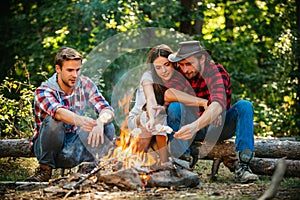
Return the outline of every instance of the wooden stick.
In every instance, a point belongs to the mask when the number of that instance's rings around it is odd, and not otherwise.
[[[263,200],[270,199],[274,197],[275,197],[277,191],[281,181],[282,181],[283,178],[287,167],[287,165],[285,161],[285,159],[280,159],[278,162],[276,169],[273,176],[272,175],[272,180],[270,185],[266,191],[264,193],[258,200]]]

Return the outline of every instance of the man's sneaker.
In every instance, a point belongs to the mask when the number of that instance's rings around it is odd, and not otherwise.
[[[25,180],[25,181],[30,182],[48,182],[52,175],[52,168],[51,168],[47,166],[48,167],[44,167],[42,168],[41,166],[36,169],[34,174],[30,177]]]
[[[241,183],[249,183],[259,180],[258,176],[255,174],[253,174],[251,170],[247,164],[239,164],[239,165],[235,171],[235,181]]]

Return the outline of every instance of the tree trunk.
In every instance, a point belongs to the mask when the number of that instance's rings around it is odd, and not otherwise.
[[[300,142],[296,141],[292,141],[286,140],[283,141],[279,140],[274,140],[268,139],[266,140],[259,140],[255,141],[255,157],[268,158],[279,158],[286,157],[287,159],[291,159],[300,160]]]
[[[255,141],[255,158],[251,162],[251,168],[253,172],[259,174],[272,175],[275,169],[276,163],[280,158],[285,157],[287,165],[286,176],[300,177],[300,142],[294,141],[284,140],[286,141],[267,139],[269,140],[259,140]],[[223,141],[225,142],[220,142],[215,145],[197,143],[199,150],[199,159],[208,159],[214,161],[212,168],[212,175],[217,174],[219,166],[222,163],[232,171],[234,171],[235,163],[237,159],[235,151],[235,146],[233,141]],[[33,157],[34,155],[29,148],[29,139],[10,139],[8,140],[0,140],[0,157]]]
[[[286,176],[296,177],[300,177],[300,142],[295,141],[283,140],[285,141],[268,139],[269,140],[255,140],[255,158],[251,162],[251,168],[253,172],[259,174],[272,175],[275,169],[276,163],[278,159],[284,157],[288,159],[286,161],[287,165]],[[204,159],[213,160],[212,169],[212,174],[211,172],[212,179],[215,179],[215,176],[218,172],[219,167],[222,162],[232,173],[235,169],[238,158],[235,151],[235,145],[233,141],[225,141],[212,145],[208,143],[197,143],[199,150],[199,158]]]
[[[29,147],[29,140],[27,139],[11,139],[7,140],[0,140],[0,158],[3,157],[34,157],[34,155],[31,151]]]
[[[250,167],[253,173],[257,174],[266,175],[272,175],[274,172],[279,160],[281,159],[267,158],[255,158],[251,160]],[[300,177],[300,160],[285,160],[287,166],[285,174],[285,176],[290,177]]]
[[[296,62],[298,66],[295,73],[297,75],[295,75],[296,77],[291,79],[300,79],[300,1],[298,0],[296,0],[296,17],[297,15],[296,22],[296,29],[297,39],[295,42],[294,52],[296,56]],[[299,102],[300,96],[300,85],[298,82],[297,93],[297,97],[295,103],[296,111],[295,116],[296,114],[295,120],[296,118],[296,127],[300,128],[300,111],[299,113],[300,107],[300,100]],[[300,136],[300,132],[298,129],[298,136]]]
[[[291,159],[300,160],[300,142],[296,141],[286,140],[268,139],[264,140],[260,139],[255,141],[255,157],[268,158],[279,158],[286,157],[287,159]],[[208,157],[211,158],[216,157],[233,156],[235,153],[235,145],[233,141],[227,141],[223,142],[220,142],[213,146],[209,144],[203,144],[199,142],[199,143],[196,144],[200,147],[200,158]]]
[[[203,19],[203,10],[202,12],[200,8],[199,10],[198,2],[202,2],[203,4],[203,0],[181,0],[181,4],[183,8],[182,14],[182,20],[180,24],[180,32],[191,35],[202,35]],[[191,14],[195,15],[194,18]],[[194,23],[191,22],[194,21]]]
[[[286,157],[286,159],[296,160],[300,160],[300,142],[296,141],[284,140],[285,141],[278,140],[269,139],[265,140],[255,140],[255,157],[266,158],[279,158]],[[10,139],[8,140],[0,140],[0,157],[33,157],[34,155],[29,148],[29,139]],[[200,151],[199,158],[205,158],[207,157],[211,159],[220,157],[229,156],[231,157],[235,155],[235,146],[233,141],[226,141],[224,142],[220,142],[213,146],[208,144],[196,143],[199,147]]]

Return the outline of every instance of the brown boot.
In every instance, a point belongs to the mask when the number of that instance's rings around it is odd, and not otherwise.
[[[30,182],[48,182],[52,175],[52,168],[46,165],[40,164],[40,166],[36,169],[34,174],[25,180],[25,181]]]

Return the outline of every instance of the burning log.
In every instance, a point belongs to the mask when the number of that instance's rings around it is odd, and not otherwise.
[[[103,173],[98,173],[97,176],[98,179],[108,185],[113,185],[123,190],[135,190],[139,188],[142,188],[142,181],[139,175],[138,171],[133,168],[129,169],[125,169],[119,170],[115,172]]]
[[[198,175],[190,171],[185,169],[179,168],[180,169],[175,169],[178,173],[179,174],[175,176],[173,172],[172,174],[172,168],[171,170],[167,170],[159,171],[150,175],[148,180],[147,181],[147,186],[152,187],[169,187],[167,188],[174,187],[183,187],[181,186],[188,187],[195,187],[199,185],[199,179]]]

